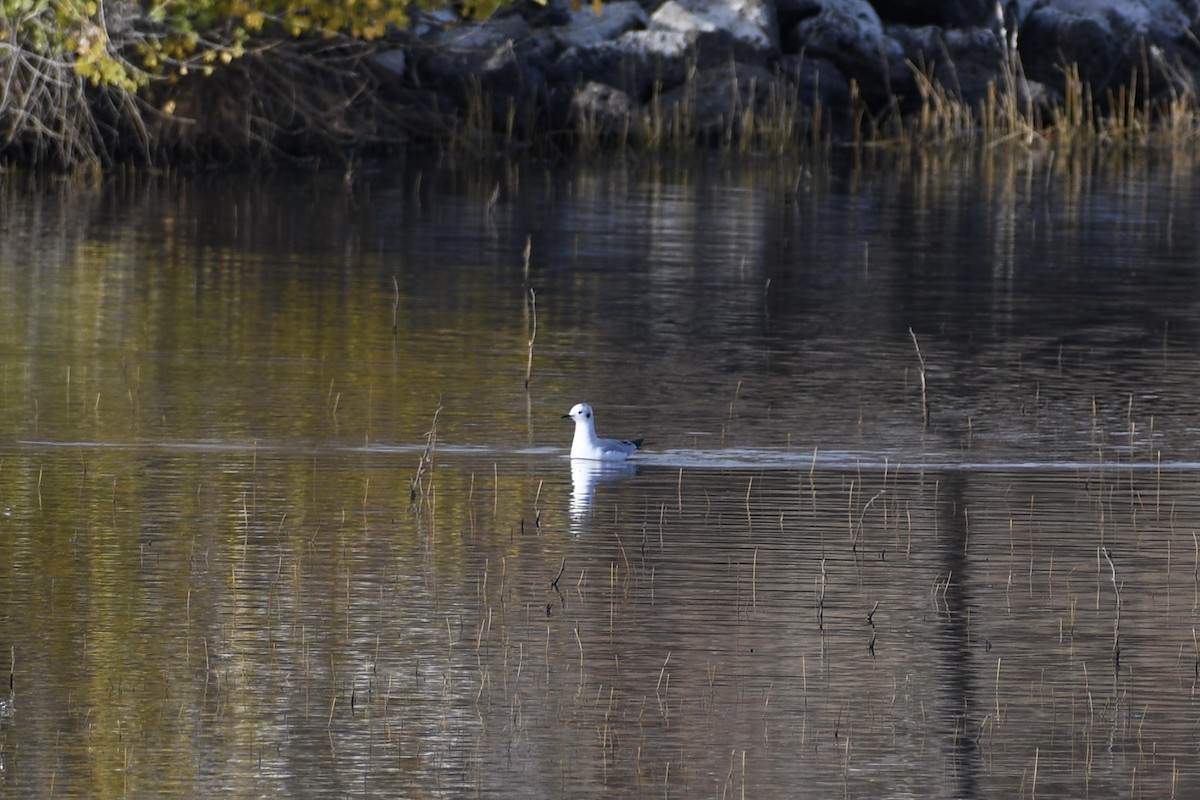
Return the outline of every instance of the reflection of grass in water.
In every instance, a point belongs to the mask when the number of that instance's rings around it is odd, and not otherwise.
[[[310,534],[299,513],[285,514],[268,537],[270,482],[256,459],[240,495],[240,525],[257,520],[246,557],[247,531],[237,529],[238,584],[256,604],[266,591],[271,653],[292,686],[258,709],[238,705],[264,675],[251,628],[216,620],[214,662],[208,665],[209,636],[203,636],[206,719],[228,725],[277,705],[289,708],[289,732],[328,731],[330,760],[334,744],[352,756],[364,743],[389,756],[363,766],[379,782],[393,779],[387,758],[402,764],[411,788],[456,780],[487,793],[506,747],[519,754],[561,743],[572,761],[520,764],[527,777],[557,765],[568,788],[597,768],[616,787],[629,776],[667,791],[687,784],[729,793],[738,782],[799,772],[824,789],[839,779],[848,794],[859,794],[888,749],[920,757],[946,738],[954,767],[973,768],[1023,794],[1122,776],[1103,761],[1112,744],[1128,745],[1138,787],[1174,789],[1180,778],[1172,760],[1154,768],[1153,749],[1164,729],[1157,713],[1140,714],[1132,666],[1108,685],[1090,675],[1110,613],[1100,610],[1081,621],[1079,654],[1065,653],[1057,676],[1035,634],[1019,628],[1051,613],[1057,551],[1069,583],[1085,541],[1048,543],[1055,530],[1095,520],[1045,508],[1044,484],[1033,483],[1004,519],[970,515],[972,561],[986,574],[944,573],[937,534],[922,523],[922,513],[958,501],[914,473],[898,471],[808,472],[809,486],[796,487],[794,474],[755,474],[743,490],[731,480],[705,484],[703,474],[662,475],[658,491],[679,493],[679,515],[663,503],[615,503],[589,540],[552,539],[557,521],[550,506],[538,548],[520,549],[498,531],[463,540],[461,573],[433,575],[431,619],[440,631],[392,631],[397,605],[381,602],[379,620],[363,619],[358,601],[389,597],[406,606],[419,603],[405,575],[380,568],[364,555],[403,544],[354,533],[347,524],[340,540]],[[1136,476],[1105,470],[1088,486],[1119,547],[1103,571],[1083,569],[1090,588],[1113,590],[1138,627],[1137,565],[1117,558],[1125,548],[1152,548]],[[904,641],[926,630],[925,609],[942,619],[969,613],[967,638],[990,634],[999,648],[960,650],[976,680],[968,707],[949,721],[910,666],[929,646]],[[1031,573],[1047,578],[1038,597],[1005,612],[1002,602],[1024,566],[1011,562],[990,581],[985,563],[999,564],[1029,528]],[[410,490],[410,502],[433,503],[432,464],[439,416],[436,412]],[[539,591],[563,578],[578,576],[571,602],[543,623]],[[439,478],[443,505],[475,492],[450,469]],[[731,581],[724,595],[694,588],[692,567]],[[627,629],[669,617],[660,637],[634,638]],[[948,588],[967,580],[979,605],[959,606]],[[793,611],[824,600],[828,617],[820,622]],[[1065,599],[1073,638],[1078,592],[1069,587]],[[820,558],[821,582],[799,591]],[[750,567],[749,607],[741,593],[744,565]],[[777,754],[791,748],[804,765],[794,768]],[[795,641],[748,653],[748,646],[784,641],[783,632]],[[925,597],[918,576],[934,581],[933,597]],[[690,629],[703,624],[697,611],[713,618],[706,634]],[[819,557],[796,536],[821,541]],[[307,561],[341,564],[327,574]],[[1028,639],[1005,638],[997,623]],[[260,584],[246,571],[261,563]],[[985,481],[998,496],[1002,480]],[[1139,656],[1130,639],[1129,664]],[[1127,491],[1132,505],[1114,502]]]
[[[800,695],[805,712],[804,727],[798,731],[802,745],[810,740],[827,748],[830,738],[841,751],[841,769],[844,780],[852,777],[851,767],[873,762],[880,739],[892,731],[902,731],[915,738],[944,735],[964,767],[977,762],[984,772],[1000,777],[1009,769],[1024,791],[1051,791],[1064,780],[1075,786],[1113,779],[1097,757],[1120,746],[1123,738],[1132,749],[1134,780],[1176,791],[1179,779],[1175,758],[1165,762],[1169,770],[1152,771],[1142,757],[1153,758],[1155,744],[1163,746],[1161,718],[1156,716],[1151,702],[1143,714],[1129,695],[1136,693],[1135,673],[1113,661],[1112,685],[1096,684],[1087,653],[1104,642],[1085,630],[1078,645],[1083,651],[1063,655],[1072,666],[1056,675],[1044,662],[1055,655],[1042,652],[1034,631],[1023,631],[1023,617],[1035,623],[1042,614],[1039,607],[1055,595],[1048,584],[1044,595],[1005,611],[1002,603],[987,602],[987,596],[1006,598],[1014,581],[1014,566],[1010,562],[1008,583],[986,581],[987,562],[998,563],[987,551],[1011,549],[1011,540],[1018,539],[1024,504],[1017,502],[1013,518],[990,520],[982,513],[979,534],[963,540],[964,548],[969,540],[975,553],[971,560],[983,573],[938,571],[929,604],[939,618],[949,619],[966,614],[968,643],[980,644],[983,650],[971,649],[980,691],[975,692],[974,708],[953,717],[951,730],[941,731],[938,715],[930,716],[918,683],[900,682],[905,691],[880,704],[863,703],[845,687],[836,683],[827,698],[809,696],[806,654],[798,652]],[[913,548],[911,505],[903,485],[888,486],[888,491],[862,492],[861,477],[850,482],[852,543],[861,541],[864,526],[877,542],[882,534],[895,538],[906,563]],[[1146,509],[1136,484],[1129,485],[1130,515],[1126,520],[1112,501],[1124,490],[1125,475],[1106,471],[1088,482],[1089,496],[1108,499],[1096,509],[1102,516],[1101,525],[1132,525],[1134,538],[1119,537],[1130,547],[1141,549]],[[1137,594],[1118,572],[1107,550],[1100,550],[1106,568],[1095,575],[1096,590],[1110,588],[1117,605],[1105,612],[1097,590],[1097,613],[1092,616],[1093,634],[1107,621],[1115,650],[1122,605]],[[665,722],[676,716],[680,709],[686,710],[691,697],[686,680],[670,681],[668,663],[679,679],[683,674],[677,667],[679,652],[672,649],[657,671],[658,683],[651,682],[644,696],[657,702]],[[1081,547],[1086,550],[1086,534],[1072,541],[1049,542],[1052,537],[1032,535],[1056,522],[1054,515],[1067,512],[1056,521],[1069,530],[1081,526],[1068,507],[1056,509],[1046,518],[1036,512],[1044,501],[1035,485],[1030,495],[1028,525],[1031,532],[1031,546],[1074,548],[1076,561]],[[632,733],[612,721],[620,718],[622,708],[613,709],[611,686],[593,693],[610,697],[605,707],[596,707],[601,749],[608,763],[616,765],[622,751],[615,744]],[[971,614],[977,614],[987,628],[997,623],[1015,626],[1010,633],[1029,638],[996,640],[1001,649],[990,659],[981,652],[991,652],[992,644],[971,631]],[[889,669],[897,656],[891,647],[901,643],[885,614],[879,635],[879,670]],[[852,587],[839,580],[829,591],[843,607],[830,632],[835,641],[845,634],[847,589]],[[715,709],[721,701],[716,666],[705,664],[704,697],[709,708]],[[580,652],[580,670],[596,671],[598,664],[592,660],[593,641],[585,636],[579,644],[580,627],[571,629]],[[626,571],[630,567],[619,538],[615,542],[608,579],[610,595],[619,588],[614,572],[623,561]],[[950,589],[960,581],[968,581],[971,592],[981,593],[977,606],[962,606]],[[868,651],[875,657],[875,616],[881,602],[863,593],[867,621],[872,629]],[[890,558],[876,561],[855,561],[861,584],[873,585],[875,580],[862,581],[864,569],[888,573]],[[936,485],[922,485],[915,496],[937,504],[961,502],[955,497],[940,498]],[[1031,550],[1030,575],[1041,572],[1049,579],[1056,561],[1036,558]],[[1067,638],[1073,637],[1078,596],[1069,590],[1066,595],[1071,631]],[[657,762],[658,776],[666,785],[675,770],[676,760]],[[813,496],[831,509],[830,485],[816,486],[814,481]],[[755,514],[764,513],[764,519],[780,516],[778,506],[772,502],[752,508]],[[747,679],[741,667],[732,665],[730,677],[739,684]],[[936,538],[919,542],[919,549],[939,548]],[[887,613],[900,598],[890,595],[882,606]],[[620,618],[613,622],[613,607],[609,605],[610,631],[620,627]],[[1160,474],[1155,474],[1152,485],[1156,494],[1162,491]],[[642,773],[644,752],[636,749],[638,774]],[[747,490],[745,501],[748,505],[761,495]],[[582,701],[574,706],[579,713],[590,711]],[[819,778],[821,765],[814,757],[812,767]],[[584,644],[588,650],[589,662],[582,663]],[[663,523],[663,506],[653,509]],[[1170,540],[1165,555],[1170,572]],[[831,663],[830,675],[842,671]],[[835,646],[828,651],[836,656],[840,650]],[[1017,744],[1021,752],[1007,752]],[[965,527],[968,518],[965,514],[960,518]],[[1142,611],[1156,611],[1153,604]],[[624,660],[633,658],[632,654],[622,654]],[[759,542],[752,551],[757,558]],[[1031,721],[1038,727],[1025,727]]]

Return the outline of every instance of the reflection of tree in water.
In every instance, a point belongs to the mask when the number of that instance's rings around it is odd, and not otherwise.
[[[969,633],[968,625],[971,600],[967,587],[968,516],[966,504],[967,472],[951,471],[940,476],[938,514],[943,534],[945,575],[939,585],[937,600],[941,624],[939,640],[933,644],[941,657],[941,673],[938,684],[945,699],[938,713],[945,724],[943,735],[947,738],[946,757],[953,770],[954,788],[950,795],[967,799],[978,795],[979,754],[977,737],[981,721],[975,707],[975,694],[972,682]]]

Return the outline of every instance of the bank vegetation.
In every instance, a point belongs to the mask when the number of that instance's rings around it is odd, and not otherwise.
[[[646,103],[611,120],[576,107],[567,118],[544,112],[536,100],[520,109],[493,96],[483,84],[466,82],[454,103],[436,102],[400,87],[388,60],[403,52],[401,41],[416,15],[437,9],[442,0],[301,3],[297,1],[185,0],[168,4],[79,0],[4,0],[0,26],[0,165],[59,170],[95,170],[122,164],[198,169],[227,165],[342,164],[415,146],[473,154],[516,153],[676,152],[700,148],[776,153],[836,148],[1013,147],[1049,150],[1188,144],[1195,140],[1200,122],[1195,94],[1185,90],[1151,93],[1145,74],[1133,69],[1122,87],[1096,98],[1073,66],[1063,66],[1061,87],[1050,97],[1031,94],[1015,51],[981,100],[963,100],[933,64],[908,62],[916,95],[869,101],[851,80],[845,104],[831,106],[796,82],[762,81],[732,67],[720,87],[728,101],[713,111],[705,99],[713,90],[693,69],[684,85],[668,93],[653,87]],[[454,4],[455,14],[468,19],[515,13],[507,0],[469,0]]]

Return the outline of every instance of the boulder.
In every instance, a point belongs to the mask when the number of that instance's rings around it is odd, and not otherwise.
[[[764,0],[666,0],[651,16],[651,29],[697,34],[697,40],[702,56],[711,56],[713,61],[721,59],[764,64],[778,55],[780,38],[773,4]]]
[[[598,15],[590,4],[568,10],[566,25],[551,29],[551,34],[565,47],[590,47],[615,39],[626,32],[646,28],[650,18],[637,2],[630,0],[615,0],[603,4]]]
[[[1109,92],[1128,82],[1135,71],[1143,73],[1149,61],[1149,45],[1177,44],[1190,35],[1191,27],[1200,15],[1200,5],[1194,0],[1055,0],[1032,5],[1021,18],[1018,45],[1025,72],[1030,78],[1055,86],[1064,86],[1064,65],[1077,65],[1080,80],[1089,85],[1093,98],[1101,102]]]
[[[549,37],[536,34],[521,16],[513,14],[478,23],[468,23],[432,31],[411,46],[409,70],[418,86],[424,89],[434,89],[451,97],[465,109],[483,101],[497,129],[505,129],[514,124],[523,129],[532,126],[544,108],[550,105],[547,93],[546,73],[553,62],[554,43]]]
[[[912,97],[915,93],[915,86],[901,45],[886,33],[879,16],[867,0],[817,0],[811,5],[817,8],[817,13],[806,16],[784,36],[786,51],[825,58],[834,63],[845,76],[858,84],[867,103],[876,108],[888,105],[897,97]]]
[[[627,130],[634,113],[635,105],[627,93],[610,85],[596,82],[587,82],[576,91],[571,100],[571,120],[573,128],[578,132],[586,132],[593,136],[603,139],[609,139],[623,135]]]
[[[397,47],[378,51],[368,56],[369,63],[378,70],[392,80],[400,80],[404,78],[407,61],[407,53],[403,48]]]
[[[458,104],[460,116],[484,99],[495,127],[536,127],[551,132],[584,128],[605,137],[622,134],[650,100],[682,110],[701,138],[728,135],[741,112],[780,113],[762,106],[771,97],[821,105],[835,122],[856,98],[874,113],[906,113],[919,105],[924,78],[930,77],[951,95],[977,108],[993,86],[1014,92],[1020,107],[1043,113],[1062,101],[1065,64],[1075,64],[1094,101],[1102,104],[1136,73],[1139,92],[1149,89],[1151,98],[1196,96],[1200,80],[1200,0],[660,0],[611,0],[599,8],[569,0],[519,3],[482,22],[465,21],[445,12],[416,12],[413,26],[369,60],[392,97],[413,97],[440,120],[447,103]]]
[[[787,49],[786,36],[801,21],[820,13],[823,7],[821,0],[775,0],[775,9],[777,23],[781,37],[781,47],[784,53],[794,52]]]
[[[802,55],[788,55],[780,59],[779,71],[784,80],[792,86],[799,104],[811,108],[817,106],[824,108],[844,109],[850,106],[850,83],[835,63],[825,58]]]
[[[560,55],[550,71],[551,80],[572,88],[590,82],[602,83],[621,90],[639,103],[654,92],[672,88],[685,81],[689,68],[689,63],[695,59],[696,34],[659,30],[655,31],[628,31],[614,40],[588,46],[570,47]]]
[[[914,28],[903,26],[888,26],[887,31],[891,38],[899,43],[908,62],[942,87],[953,97],[975,107],[986,98],[991,83],[1003,90],[1006,85],[1005,72],[1009,65],[1007,45],[989,28],[969,28],[951,29],[929,26]]]
[[[410,47],[412,57],[410,67],[415,70],[419,81],[445,87],[459,87],[477,80],[483,75],[488,64],[499,52],[516,48],[521,43],[530,42],[533,34],[529,25],[521,16],[511,15],[481,23],[471,22],[444,28],[435,28],[425,35],[415,39]]]
[[[724,66],[701,70],[685,84],[663,94],[658,103],[664,118],[668,120],[678,120],[689,127],[689,133],[703,141],[716,143],[751,132],[741,129],[744,119],[764,119],[777,112],[771,107],[772,93],[778,91],[776,74],[763,68],[743,64],[731,63]]]

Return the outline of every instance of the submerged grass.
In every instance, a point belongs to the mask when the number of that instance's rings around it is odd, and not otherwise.
[[[438,419],[443,408],[440,402],[435,410],[430,428],[425,436],[426,444],[419,458],[415,474],[410,481],[410,505],[418,510],[425,506],[432,506],[433,487],[431,474],[433,465],[433,458],[437,440],[437,431]]]

